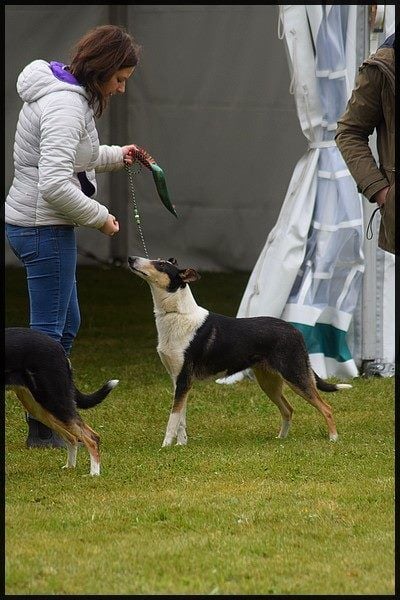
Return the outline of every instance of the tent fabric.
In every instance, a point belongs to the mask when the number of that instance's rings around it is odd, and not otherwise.
[[[345,47],[349,16],[356,8],[344,5],[317,6],[307,5],[306,12],[310,22],[315,52],[315,74],[321,107],[321,125],[315,132],[315,141],[309,145],[320,149],[316,175],[317,183],[313,217],[307,240],[305,256],[282,314],[282,318],[293,323],[304,335],[313,368],[321,377],[338,376],[342,378],[358,376],[358,371],[347,343],[346,336],[360,293],[364,268],[363,243],[363,219],[361,197],[338,149],[333,139],[337,125],[336,121],[345,109],[352,88],[348,79]]]
[[[363,220],[361,199],[353,180],[334,141],[337,117],[344,111],[351,89],[347,68],[354,72],[355,54],[346,53],[346,41],[355,37],[355,30],[349,31],[350,26],[355,28],[355,6],[333,5],[327,6],[281,5],[282,32],[288,49],[289,64],[292,74],[292,86],[301,128],[309,143],[309,150],[300,160],[294,172],[276,225],[268,237],[264,248],[253,270],[239,308],[237,317],[265,315],[280,317],[294,324],[304,335],[312,366],[321,377],[338,376],[342,378],[357,376],[358,371],[347,343],[346,337],[361,288],[364,265],[362,246],[363,242]]]
[[[366,54],[365,43],[359,53],[360,39],[357,33],[359,14],[363,23],[367,15],[361,6],[304,6],[280,5],[281,37],[286,39],[289,66],[292,72],[292,89],[302,89],[296,97],[300,123],[304,134],[310,139],[313,129],[318,134],[318,96],[309,92],[315,89],[310,72],[311,53],[315,48],[315,75],[321,103],[323,138],[309,144],[312,149],[321,149],[315,169],[316,187],[312,221],[303,242],[306,247],[304,259],[293,282],[294,264],[290,274],[286,266],[300,255],[301,240],[292,241],[293,227],[298,231],[309,223],[309,207],[305,206],[303,194],[309,184],[297,185],[299,167],[308,159],[302,156],[295,170],[277,224],[270,234],[249,279],[237,316],[256,316],[264,314],[279,316],[295,324],[304,334],[313,368],[323,377],[333,375],[343,378],[356,376],[366,357],[375,364],[374,374],[394,375],[394,257],[378,248],[375,240],[366,240],[363,233],[372,211],[372,205],[357,192],[333,140],[337,117],[343,110],[354,83],[357,66]],[[382,34],[381,41],[394,31],[394,4],[385,8],[385,30]],[[252,374],[250,370],[220,379],[218,383],[232,383]],[[279,247],[277,229],[280,233],[283,263],[279,274]],[[292,283],[283,309],[282,299]],[[307,39],[308,25],[312,44]],[[364,259],[363,246],[368,254]],[[378,217],[374,227],[380,226]],[[285,231],[288,235],[285,247]]]

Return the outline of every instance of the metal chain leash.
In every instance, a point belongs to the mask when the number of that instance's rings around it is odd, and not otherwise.
[[[139,234],[144,250],[146,258],[149,258],[149,256],[146,245],[141,225],[139,212],[135,194],[135,190],[133,176],[137,174],[141,171],[141,164],[138,162],[134,162],[138,170],[133,171],[133,165],[125,164],[125,168],[128,174],[130,192],[133,203],[134,211],[134,217]]]

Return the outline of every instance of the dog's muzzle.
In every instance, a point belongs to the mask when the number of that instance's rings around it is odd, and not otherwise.
[[[142,275],[147,277],[148,275],[136,267],[135,264],[139,259],[139,257],[131,256],[129,257],[128,258],[128,265],[131,270],[141,274]]]

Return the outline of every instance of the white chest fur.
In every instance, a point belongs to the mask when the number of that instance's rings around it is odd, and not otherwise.
[[[158,340],[157,351],[165,367],[175,381],[181,370],[184,360],[184,353],[199,328],[208,316],[209,311],[197,305],[188,286],[172,294],[163,293],[159,290],[152,288]]]

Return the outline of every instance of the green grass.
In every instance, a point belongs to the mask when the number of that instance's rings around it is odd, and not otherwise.
[[[160,449],[172,399],[171,383],[156,353],[156,335],[150,292],[146,284],[125,270],[82,267],[77,271],[83,323],[71,357],[77,385],[84,391],[91,391],[110,378],[120,378],[119,387],[99,406],[82,414],[88,423],[101,434],[102,476],[90,478],[88,452],[80,448],[76,470],[61,470],[67,454],[64,450],[26,450],[26,427],[22,409],[12,392],[6,392],[6,591],[7,595],[66,594],[79,595],[195,594],[392,595],[394,591],[394,381],[390,379],[356,379],[353,388],[325,396],[333,407],[340,440],[335,444],[329,442],[325,423],[318,412],[288,390],[287,395],[295,409],[293,425],[287,440],[276,439],[280,420],[278,411],[253,382],[245,381],[231,386],[217,385],[213,380],[194,384],[188,403],[188,446]],[[200,305],[234,316],[249,275],[205,274],[192,289]],[[6,269],[6,325],[27,325],[26,285],[22,270]]]

